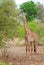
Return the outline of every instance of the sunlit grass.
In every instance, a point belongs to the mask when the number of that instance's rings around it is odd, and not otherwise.
[[[0,65],[11,65],[13,64],[9,62],[8,64],[2,61],[0,61]]]

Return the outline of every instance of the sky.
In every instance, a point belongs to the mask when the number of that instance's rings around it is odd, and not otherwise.
[[[31,1],[29,0],[15,0],[15,1],[18,6],[22,3],[29,1]],[[43,4],[44,6],[44,0],[32,0],[33,1],[36,3],[37,2],[39,2]]]

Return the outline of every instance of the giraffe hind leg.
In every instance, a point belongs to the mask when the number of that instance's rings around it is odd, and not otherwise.
[[[26,56],[27,54],[27,45],[26,47]]]
[[[34,42],[34,53],[36,53],[36,46]]]

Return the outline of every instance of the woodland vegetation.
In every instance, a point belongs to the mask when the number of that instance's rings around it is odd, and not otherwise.
[[[19,13],[25,12],[26,13],[27,23],[30,28],[33,32],[37,32],[35,33],[37,34],[39,38],[39,42],[42,43],[44,43],[44,6],[39,2],[36,3],[36,4],[32,1],[26,2],[21,4],[19,8],[17,7],[16,2],[13,1],[15,0],[0,0],[0,48],[4,46],[5,45],[7,44],[3,41],[5,41],[9,39],[13,39],[17,37],[21,39],[22,40],[24,38],[25,34],[25,32],[23,24],[23,20],[19,15]],[[3,64],[4,63],[0,64],[3,65]],[[6,65],[5,63],[4,65]],[[10,63],[9,65],[11,65]]]

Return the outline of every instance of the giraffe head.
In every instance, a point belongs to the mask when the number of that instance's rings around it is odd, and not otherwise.
[[[23,12],[22,13],[21,12],[19,16],[23,18],[24,19],[26,14],[27,13]]]

